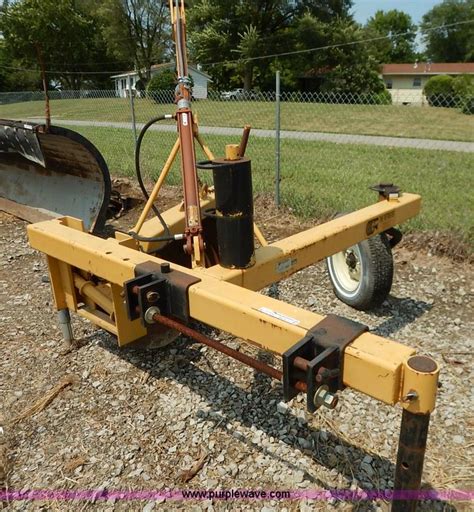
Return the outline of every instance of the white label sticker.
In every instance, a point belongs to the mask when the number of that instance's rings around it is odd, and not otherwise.
[[[297,260],[295,259],[287,259],[289,260],[284,260],[276,264],[276,272],[281,273],[285,272],[290,269],[293,265],[295,265]]]
[[[268,308],[264,307],[262,307],[257,310],[263,313],[273,317],[290,324],[295,325],[299,325],[300,321],[296,319],[277,312]]]
[[[184,113],[182,116],[182,122],[183,126],[187,126],[188,124],[188,117],[187,113]]]

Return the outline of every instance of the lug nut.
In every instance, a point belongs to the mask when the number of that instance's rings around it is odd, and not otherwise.
[[[334,409],[338,403],[338,399],[337,395],[332,393],[328,391],[328,386],[324,385],[319,387],[316,392],[314,396],[314,403],[317,409],[322,406],[330,409]]]

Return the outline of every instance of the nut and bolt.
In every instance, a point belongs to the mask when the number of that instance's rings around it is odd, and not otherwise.
[[[338,396],[328,391],[328,386],[320,386],[317,390],[314,396],[314,403],[317,408],[323,406],[330,409],[334,409],[337,405],[338,401]]]
[[[150,324],[154,324],[155,322],[153,318],[154,315],[158,313],[159,315],[160,313],[160,311],[158,307],[152,306],[146,310],[144,317],[146,323]]]
[[[149,303],[154,303],[158,301],[160,297],[159,293],[155,291],[150,291],[146,293],[146,298]]]
[[[402,399],[403,402],[409,402],[418,399],[418,393],[414,390],[409,390],[408,392]]]

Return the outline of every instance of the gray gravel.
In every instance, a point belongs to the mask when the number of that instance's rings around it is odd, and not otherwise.
[[[44,259],[26,245],[25,224],[0,212],[0,296],[2,401],[0,412],[4,430],[0,443],[8,452],[7,483],[11,489],[139,489],[214,488],[307,489],[325,488],[360,489],[391,488],[401,409],[386,406],[360,394],[345,389],[336,410],[307,415],[303,395],[286,404],[281,401],[281,385],[205,347],[182,338],[160,352],[140,352],[118,349],[112,336],[75,317],[74,329],[84,346],[63,356],[60,334],[57,328]],[[442,382],[437,409],[433,412],[423,485],[434,488],[473,489],[473,438],[472,351],[474,276],[472,267],[444,259],[400,249],[396,252],[397,272],[392,295],[380,310],[371,314],[354,311],[339,302],[331,293],[323,264],[311,267],[279,285],[280,299],[319,312],[333,312],[366,323],[378,334],[405,342],[442,363]],[[272,511],[349,510],[388,511],[385,502],[348,503],[294,502],[201,502],[182,504],[147,501],[124,503],[112,499],[107,502],[40,505],[20,502],[8,504],[10,510],[99,510],[103,511],[202,510],[251,510]],[[75,385],[61,393],[45,410],[11,427],[8,422],[31,405],[68,373],[75,376]],[[181,474],[199,458],[202,449],[210,453],[204,466],[188,484],[181,483]],[[213,333],[236,347],[276,365],[273,357],[230,337]],[[420,511],[468,511],[469,504],[425,503]]]

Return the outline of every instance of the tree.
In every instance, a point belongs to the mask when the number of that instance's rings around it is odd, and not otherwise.
[[[107,57],[104,43],[96,20],[76,8],[74,0],[21,0],[6,7],[0,21],[0,29],[2,30],[7,50],[11,57],[23,67],[36,67],[42,61],[50,79],[60,81],[62,85],[74,89],[80,89],[86,74],[94,71],[107,69]]]
[[[417,27],[413,22],[411,17],[402,11],[392,10],[386,12],[379,10],[368,21],[365,27],[365,34],[366,38],[385,38],[377,40],[368,43],[369,52],[380,64],[385,63],[401,63],[414,61],[416,57],[416,35]]]
[[[474,18],[474,0],[444,0],[424,15],[421,28],[426,46],[426,53],[429,58],[436,62],[472,62],[474,59],[474,23],[468,23],[452,26],[444,26],[460,22],[465,22]],[[442,28],[432,30],[439,26]]]
[[[261,2],[246,0],[239,2],[228,0],[197,0],[189,12],[190,42],[192,57],[201,64],[238,60],[238,63],[212,65],[212,74],[218,87],[232,83],[231,77],[237,75],[247,91],[252,87],[255,79],[269,67],[269,61],[248,60],[267,54],[287,50],[285,32],[294,20],[301,12],[304,3],[312,3],[287,0],[272,0]]]
[[[41,86],[41,77],[39,71],[22,71],[20,62],[16,60],[12,59],[4,40],[0,40],[0,91],[4,92],[7,91],[17,91],[38,90]]]
[[[145,86],[151,76],[151,65],[162,62],[167,53],[170,43],[170,34],[168,0],[104,0],[98,9],[103,25],[103,33],[109,49],[114,56],[120,60],[127,61],[134,66],[139,75],[141,81]]]
[[[282,57],[282,65],[293,69],[293,76],[298,77],[306,82],[305,88],[328,93],[336,93],[335,99],[357,95],[377,94],[384,92],[384,85],[379,76],[377,62],[369,56],[366,46],[363,42],[364,33],[360,26],[350,18],[339,18],[329,23],[320,20],[307,12],[296,23],[293,30],[295,51],[302,50],[301,53],[289,56],[286,60]],[[307,48],[321,48],[321,50],[305,52]]]
[[[201,64],[212,63],[212,67],[207,69],[213,76],[214,84],[219,87],[244,85],[244,89],[248,90],[256,84],[264,88],[274,81],[274,71],[281,63],[275,59],[260,59],[262,56],[291,51],[296,43],[294,27],[303,16],[308,15],[323,23],[328,24],[344,19],[350,19],[350,10],[353,4],[352,0],[273,0],[261,1],[243,0],[239,2],[228,0],[196,0],[189,14],[191,52],[193,58]],[[284,69],[283,74],[288,81],[295,81]]]

